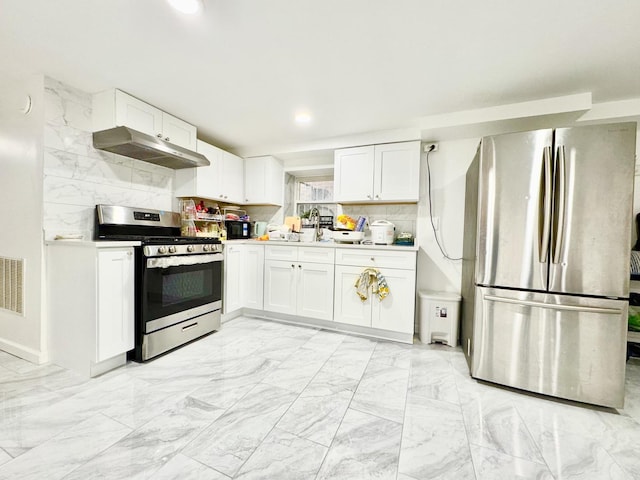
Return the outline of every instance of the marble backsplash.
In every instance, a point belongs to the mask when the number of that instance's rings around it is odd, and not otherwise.
[[[173,170],[115,154],[94,149],[92,143],[91,94],[73,88],[53,79],[45,77],[44,171],[44,212],[43,225],[45,239],[51,239],[60,234],[82,234],[88,239],[93,238],[95,205],[99,203],[171,210],[173,200]]]
[[[368,223],[370,224],[378,220],[387,220],[395,225],[396,234],[403,232],[409,232],[416,236],[416,223],[418,208],[418,204],[381,204],[379,205],[342,205],[341,209],[343,213],[348,215],[357,220],[358,216],[363,216],[367,218]]]

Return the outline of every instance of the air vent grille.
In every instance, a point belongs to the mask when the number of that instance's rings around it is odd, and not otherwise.
[[[15,259],[4,257],[0,257],[0,308],[24,315],[24,259]]]

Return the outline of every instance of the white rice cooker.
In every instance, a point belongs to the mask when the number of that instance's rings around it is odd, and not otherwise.
[[[373,244],[385,245],[389,245],[393,244],[394,240],[394,236],[395,228],[394,224],[385,220],[379,220],[374,222],[370,226],[371,236],[371,240]]]

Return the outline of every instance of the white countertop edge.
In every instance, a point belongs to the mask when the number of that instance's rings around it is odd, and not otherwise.
[[[253,239],[247,240],[242,239],[240,240],[226,240],[221,243],[230,245],[237,244],[242,244],[257,245],[255,244],[266,245],[294,246],[305,247],[333,248],[350,249],[362,249],[387,250],[413,252],[417,252],[419,249],[418,245],[409,246],[395,245],[370,245],[333,242],[295,242],[268,240],[262,241]]]
[[[118,248],[134,247],[142,245],[140,241],[100,241],[78,240],[47,240],[44,245],[51,246],[75,246],[87,248]]]

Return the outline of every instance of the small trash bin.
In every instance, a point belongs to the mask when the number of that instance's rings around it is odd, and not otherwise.
[[[458,344],[458,336],[459,314],[461,296],[454,293],[430,291],[419,291],[419,336],[421,343],[425,344],[434,343],[442,343],[455,348]]]

